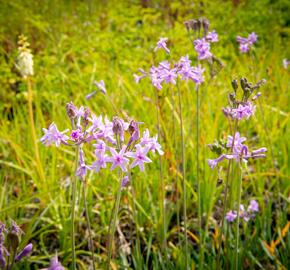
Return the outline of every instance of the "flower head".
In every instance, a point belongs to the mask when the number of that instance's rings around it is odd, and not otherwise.
[[[170,51],[167,47],[167,44],[168,38],[160,38],[158,42],[157,41],[157,46],[155,47],[155,51],[161,48],[162,49],[163,49],[168,53],[170,53]]]
[[[101,80],[98,82],[95,81],[94,83],[99,90],[104,94],[108,93],[107,92],[104,81],[102,80]]]
[[[213,31],[208,33],[206,37],[206,40],[210,42],[218,42],[218,35],[214,29]]]
[[[136,148],[136,151],[134,152],[128,152],[127,151],[126,156],[133,158],[134,158],[134,160],[130,167],[132,168],[138,165],[141,171],[143,171],[145,170],[144,165],[144,163],[149,163],[153,161],[147,157],[147,154],[149,150],[149,147],[143,147],[139,144],[137,144],[135,148]]]
[[[126,146],[124,145],[119,153],[113,148],[111,146],[110,151],[112,156],[108,158],[108,161],[112,163],[111,170],[115,169],[116,167],[120,167],[123,172],[127,171],[127,169],[126,167],[129,162],[129,159],[125,157]]]
[[[229,222],[233,222],[237,217],[237,212],[235,211],[230,210],[226,215],[226,220]]]
[[[65,132],[69,131],[67,130],[60,132],[57,127],[54,123],[51,123],[48,129],[43,128],[44,133],[45,133],[43,137],[39,140],[45,145],[48,146],[54,144],[58,147],[59,147],[61,143],[67,143],[67,141],[69,138],[68,136],[63,133],[67,133]]]

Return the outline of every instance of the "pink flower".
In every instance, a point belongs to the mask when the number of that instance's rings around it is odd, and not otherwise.
[[[110,148],[110,151],[112,155],[108,160],[110,162],[112,162],[111,170],[115,169],[117,166],[120,167],[123,172],[127,171],[126,165],[127,165],[129,161],[130,160],[125,157],[124,157],[126,149],[126,146],[123,146],[120,152],[118,154],[114,148]]]
[[[206,40],[210,42],[218,42],[218,35],[214,29],[213,31],[208,33],[206,37]]]
[[[229,211],[226,215],[226,220],[229,222],[233,222],[237,217],[237,212],[235,211],[231,211],[233,210]]]
[[[51,123],[48,129],[43,128],[44,133],[45,133],[41,139],[39,140],[46,146],[48,146],[54,144],[58,147],[59,147],[61,143],[62,143],[66,144],[69,137],[63,133],[65,133],[69,131],[67,130],[60,132],[57,127],[54,123]]]
[[[139,144],[137,145],[136,146],[136,152],[128,152],[127,151],[126,156],[133,158],[134,158],[134,160],[130,167],[132,168],[138,165],[141,171],[144,171],[144,163],[148,163],[152,162],[151,159],[150,159],[146,156],[149,150],[149,147],[143,147]]]
[[[161,39],[157,42],[157,46],[155,47],[155,51],[156,51],[161,48],[162,49],[163,49],[168,53],[170,53],[170,51],[167,47],[167,44],[168,38],[159,38]]]

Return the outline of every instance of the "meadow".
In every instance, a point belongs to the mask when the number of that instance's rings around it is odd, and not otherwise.
[[[0,0],[0,269],[46,269],[51,270],[76,269],[290,269],[290,144],[289,67],[290,4],[288,0],[179,1],[63,1]],[[203,40],[201,46],[210,45],[210,55],[204,57],[195,40]],[[250,106],[250,112],[237,116],[238,110]],[[236,143],[238,133],[247,139],[244,146],[242,138]],[[219,40],[207,36],[215,30]],[[51,122],[61,131],[70,130],[63,134],[56,132]],[[21,58],[21,54],[33,55],[33,59]],[[252,33],[257,34],[251,42],[246,38]],[[26,65],[31,66],[33,60],[33,74]]]

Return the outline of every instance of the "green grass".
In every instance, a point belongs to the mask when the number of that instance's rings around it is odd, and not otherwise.
[[[268,151],[266,159],[250,162],[243,178],[242,203],[247,205],[251,198],[259,202],[261,210],[255,221],[240,227],[241,269],[289,269],[290,231],[286,228],[282,238],[282,231],[289,221],[290,168],[289,155],[289,72],[282,67],[282,59],[289,57],[289,1],[243,1],[235,6],[231,1],[205,1],[201,2],[157,1],[145,8],[137,1],[131,4],[121,1],[108,3],[104,1],[97,4],[93,1],[1,1],[0,2],[0,84],[0,221],[6,221],[12,218],[20,224],[25,232],[22,245],[32,240],[34,251],[28,259],[19,264],[18,269],[36,269],[47,267],[50,258],[57,252],[63,265],[68,266],[71,262],[70,225],[70,181],[74,159],[74,152],[66,148],[45,147],[38,143],[40,157],[45,179],[39,176],[29,122],[27,85],[14,68],[18,34],[27,35],[34,55],[35,74],[32,78],[34,120],[38,139],[42,136],[42,129],[54,121],[61,131],[70,126],[65,110],[65,104],[71,100],[77,105],[88,105],[95,114],[107,115],[111,118],[116,115],[112,102],[117,109],[120,117],[127,115],[146,124],[152,134],[157,133],[157,122],[155,104],[155,91],[146,78],[139,85],[134,82],[133,75],[139,67],[148,70],[152,65],[164,60],[176,61],[187,53],[193,60],[196,56],[190,43],[183,22],[190,18],[207,17],[211,23],[210,29],[217,29],[220,41],[212,46],[213,53],[222,60],[225,66],[210,82],[208,66],[205,83],[200,88],[201,105],[200,126],[201,205],[205,243],[204,269],[216,269],[217,244],[225,178],[225,169],[212,171],[206,164],[206,159],[215,157],[206,146],[217,138],[224,138],[229,132],[229,126],[220,109],[227,105],[227,96],[231,89],[231,79],[246,77],[253,83],[265,77],[268,83],[261,88],[262,96],[254,117],[240,125],[240,133],[247,137],[249,145],[255,147],[265,146],[274,151]],[[130,187],[123,191],[119,216],[120,229],[131,246],[131,256],[126,256],[120,247],[118,240],[120,235],[116,233],[116,245],[113,262],[118,269],[184,269],[182,231],[178,227],[177,217],[182,218],[182,177],[180,173],[181,158],[177,89],[166,85],[159,93],[161,143],[165,153],[161,160],[166,200],[166,211],[168,259],[162,248],[162,198],[157,155],[143,174],[133,170],[134,196]],[[198,269],[199,253],[197,239],[199,239],[195,147],[196,136],[195,107],[196,97],[193,83],[181,83],[185,147],[187,199],[188,239],[190,266]],[[103,269],[107,258],[106,245],[109,222],[118,185],[118,175],[103,170],[100,174],[90,174],[88,180],[88,203],[94,238],[96,262],[98,269]],[[79,269],[87,269],[90,261],[83,197],[79,195],[77,199],[76,218],[76,245]],[[240,55],[235,39],[236,35],[244,36],[254,30],[260,37],[252,54]],[[235,225],[227,225],[229,240],[221,255],[222,262],[228,261],[232,268],[234,264]],[[93,81],[102,79],[106,82],[108,97],[98,94],[88,101],[84,97],[94,90]],[[161,51],[155,54],[153,50],[158,39],[163,36],[169,37],[170,57]],[[237,198],[238,171],[234,171],[232,181],[234,190],[230,204],[232,208]],[[281,239],[271,254],[264,244]],[[140,247],[136,243],[136,232],[140,239]],[[137,210],[137,216],[133,215],[133,204]],[[223,185],[217,185],[218,179],[223,179]],[[180,195],[176,199],[176,189]]]

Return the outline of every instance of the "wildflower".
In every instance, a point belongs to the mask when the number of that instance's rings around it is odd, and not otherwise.
[[[249,119],[249,117],[253,115],[256,107],[250,102],[246,102],[245,104],[239,104],[238,108],[234,109],[232,109],[231,116],[235,119],[240,120],[246,118],[244,119]]]
[[[256,212],[259,212],[259,205],[257,201],[255,200],[251,200],[249,205],[247,209],[248,212],[254,212],[252,213]]]
[[[115,169],[118,165],[120,167],[123,172],[127,171],[126,165],[127,165],[129,161],[130,160],[125,157],[124,156],[126,150],[126,146],[124,145],[119,153],[113,148],[111,146],[110,151],[112,155],[109,159],[108,158],[109,162],[112,162],[111,170]]]
[[[256,33],[252,32],[253,33],[249,34],[247,38],[244,38],[239,36],[238,35],[236,39],[239,44],[240,44],[239,48],[242,53],[245,53],[249,51],[253,45],[253,44],[257,42],[258,35],[257,37]]]
[[[102,168],[106,168],[106,163],[110,162],[110,158],[103,152],[101,152],[96,155],[97,156],[97,160],[94,162],[90,168],[91,169],[96,171],[94,172],[100,172],[98,171]]]
[[[86,175],[88,170],[90,170],[90,167],[85,164],[84,157],[84,153],[82,149],[80,149],[79,154],[79,165],[76,172],[76,176],[79,176],[81,179],[82,180],[84,179]]]
[[[218,35],[214,29],[213,31],[208,33],[206,37],[206,40],[213,43],[214,42],[218,42]]]
[[[33,56],[30,51],[29,47],[29,43],[25,40],[27,40],[26,37],[22,36],[20,36],[19,39],[19,49],[18,47],[19,54],[16,61],[16,66],[18,70],[19,70],[22,77],[27,78],[28,76],[32,76],[34,75],[33,68]]]
[[[250,218],[247,212],[246,210],[245,212],[245,208],[243,204],[240,205],[240,210],[239,214],[241,218],[243,218],[245,222],[248,222]]]
[[[232,138],[234,137],[230,135],[226,138],[228,138],[226,146],[229,148],[231,148],[233,146],[235,148],[240,148],[244,145],[242,143],[247,140],[246,139],[245,137],[241,137],[239,132],[236,132],[234,138]],[[234,139],[234,144],[233,142]]]
[[[212,56],[211,52],[210,51],[210,43],[206,41],[205,37],[200,39],[196,39],[194,42],[194,47],[196,51],[198,54],[198,58],[199,60],[211,58]]]
[[[95,81],[94,83],[99,90],[104,94],[108,93],[107,92],[104,81],[102,80],[101,80],[98,82]]]
[[[141,74],[142,75],[133,74],[135,82],[135,83],[139,83],[141,79],[145,78],[147,75],[147,74],[143,69],[139,68],[138,70]]]
[[[46,146],[50,146],[48,145],[54,144],[58,147],[59,147],[61,143],[66,144],[69,137],[63,133],[65,133],[69,130],[65,130],[61,132],[60,132],[57,127],[54,123],[51,123],[48,129],[43,128],[44,133],[45,133],[43,137],[39,140]]]
[[[91,114],[91,118],[90,116],[89,121],[90,121],[92,125],[89,127],[87,131],[89,132],[94,131],[97,129],[102,129],[104,126],[102,118],[102,116],[96,117],[96,115],[95,114]]]
[[[237,212],[235,211],[230,210],[226,215],[226,220],[229,222],[233,222],[237,217]]]
[[[132,168],[138,165],[141,171],[144,171],[144,163],[149,163],[153,161],[147,157],[147,154],[149,150],[149,147],[141,147],[143,146],[139,145],[140,144],[136,145],[136,152],[127,152],[126,155],[128,157],[134,158],[134,160],[130,167]]]
[[[157,43],[157,45],[154,50],[156,51],[161,48],[163,49],[168,53],[170,53],[170,51],[167,47],[167,44],[168,38],[160,38],[160,39]]]
[[[135,141],[139,140],[140,136],[139,125],[139,123],[133,120],[132,120],[129,125],[128,130],[130,134],[131,135],[129,140],[128,145],[129,146]]]
[[[71,134],[70,135],[70,136],[72,140],[77,142],[81,140],[83,138],[83,134],[80,128],[79,128],[75,130],[72,130]]]
[[[31,252],[33,248],[33,246],[30,242],[30,244],[26,245],[22,251],[16,256],[15,261],[17,262],[19,261],[23,258],[29,255]]]
[[[54,257],[53,257],[50,263],[50,265],[48,269],[46,270],[65,270],[65,269],[58,260],[58,257],[56,256]]]

